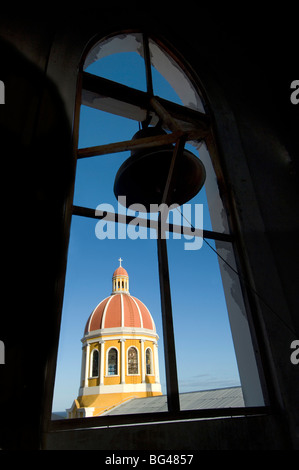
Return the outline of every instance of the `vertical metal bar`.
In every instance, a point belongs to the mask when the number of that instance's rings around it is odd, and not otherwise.
[[[163,210],[159,212],[158,225],[158,235],[157,239],[158,247],[158,252],[159,274],[161,301],[164,346],[167,389],[168,410],[171,412],[178,412],[180,409],[178,382],[177,374],[176,357],[174,335],[171,297],[167,249],[167,245],[165,233],[165,223],[167,216]],[[170,198],[172,193],[173,185],[176,179],[177,162],[181,155],[184,147],[185,140],[183,136],[177,141],[173,154],[168,175],[163,194],[162,201],[168,207]],[[167,207],[165,212],[168,212]]]
[[[143,33],[143,45],[144,57],[146,73],[147,92],[152,96],[153,96],[153,86],[151,68],[150,52],[149,47],[149,42],[148,37],[146,33]]]
[[[177,177],[177,173],[178,165],[177,163],[182,156],[184,148],[185,142],[185,137],[183,134],[178,140],[175,145],[172,158],[170,164],[167,179],[166,181],[162,198],[162,204],[170,205],[170,200]],[[167,215],[164,216],[167,217]]]
[[[157,243],[158,245],[158,255],[159,273],[162,313],[163,335],[164,342],[165,364],[166,374],[167,394],[168,410],[171,412],[178,412],[180,409],[178,384],[174,335],[172,312],[171,297],[169,275],[167,251],[166,239],[161,226],[161,214],[159,214]]]

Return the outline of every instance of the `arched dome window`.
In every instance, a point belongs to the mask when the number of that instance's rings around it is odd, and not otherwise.
[[[151,348],[147,348],[146,351],[146,374],[149,375],[153,374],[152,356],[152,352]]]
[[[118,352],[116,348],[111,348],[108,353],[108,376],[118,375]]]
[[[99,373],[99,352],[97,349],[93,349],[92,353],[91,354],[91,377],[98,377]]]
[[[137,375],[138,373],[138,352],[136,348],[134,347],[130,347],[127,354],[128,356],[128,375]]]

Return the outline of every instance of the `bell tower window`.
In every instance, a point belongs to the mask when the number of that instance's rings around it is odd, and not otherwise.
[[[259,376],[261,372],[257,342],[251,331],[252,320],[243,296],[238,270],[240,265],[233,230],[239,230],[226,215],[226,208],[230,206],[216,146],[209,107],[197,84],[197,77],[168,46],[164,48],[162,40],[136,32],[112,36],[96,42],[87,55],[81,73],[80,137],[77,152],[77,171],[73,213],[73,230],[81,234],[86,227],[95,242],[94,218],[98,219],[96,235],[101,242],[100,256],[105,257],[106,238],[122,243],[125,237],[140,241],[152,220],[150,215],[138,218],[138,224],[132,226],[130,216],[123,222],[123,212],[115,212],[116,204],[112,189],[116,174],[128,157],[128,152],[136,148],[131,136],[141,128],[153,128],[160,125],[166,131],[159,136],[159,145],[173,145],[178,155],[186,146],[203,163],[206,171],[206,180],[199,195],[195,195],[188,207],[178,207],[177,216],[162,237],[159,222],[150,227],[152,240],[157,239],[158,250],[147,257],[151,271],[156,272],[161,294],[161,318],[159,334],[164,336],[164,356],[166,372],[163,385],[168,398],[168,410],[176,413],[180,411],[180,393],[208,388],[209,384],[226,384],[226,372],[229,377],[229,383],[235,386],[242,385],[246,399],[245,407],[265,405]],[[139,87],[131,83],[120,83],[126,76],[119,71],[119,81],[110,72],[105,76],[105,66],[116,51],[122,55],[134,53],[145,68],[145,83]],[[142,361],[140,371],[149,375],[157,368],[155,352],[149,348],[140,356]],[[118,350],[111,347],[107,359],[107,375],[118,375]],[[132,347],[128,349],[127,362],[128,375],[138,373],[138,350]],[[128,280],[116,275],[112,281],[113,294],[129,288]],[[198,228],[192,216],[192,206],[204,206],[203,224]],[[157,70],[172,87],[172,92],[165,94]],[[103,202],[108,207],[104,218],[97,213],[96,207]],[[208,350],[212,351],[215,358],[212,368],[205,358],[210,357]],[[134,252],[136,264],[142,257],[142,250]],[[148,139],[140,140],[138,145],[145,148],[149,145]],[[113,132],[104,132],[109,121]],[[186,227],[191,228],[186,237],[182,235]],[[129,121],[129,131],[123,132],[127,121]],[[153,281],[145,274],[146,285]],[[158,262],[155,266],[152,261],[157,253]],[[100,193],[107,182],[107,193]],[[91,178],[86,185],[86,174]],[[170,184],[173,177],[168,172]],[[89,244],[89,234],[84,243]],[[130,79],[136,80],[135,72]],[[89,133],[91,122],[94,127]],[[185,299],[180,295],[185,291]],[[138,183],[133,179],[132,186]],[[210,378],[204,383],[204,377]]]

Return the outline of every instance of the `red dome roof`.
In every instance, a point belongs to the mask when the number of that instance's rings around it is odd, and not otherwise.
[[[118,328],[122,327],[137,328],[144,328],[156,332],[155,325],[151,315],[146,306],[138,299],[128,294],[120,294],[114,294],[101,301],[93,311],[87,321],[84,334],[100,329],[109,328]]]

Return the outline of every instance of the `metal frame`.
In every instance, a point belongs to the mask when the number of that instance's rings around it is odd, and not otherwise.
[[[148,124],[155,125],[159,121],[159,117],[163,112],[164,123],[165,127],[172,131],[171,126],[179,127],[184,132],[188,133],[189,137],[195,140],[203,138],[209,133],[211,120],[207,114],[183,106],[150,94],[115,82],[104,78],[93,75],[87,72],[82,72],[82,94],[81,98],[82,104],[97,109],[142,122],[145,122],[148,116]]]
[[[97,146],[77,150],[77,159],[86,158],[130,150],[164,145],[175,143],[174,151],[162,200],[167,205],[168,198],[176,177],[176,164],[180,157],[186,141],[206,139],[209,149],[213,139],[209,116],[199,112],[154,96],[152,80],[148,37],[145,33],[143,37],[144,57],[146,70],[147,92],[143,92],[85,72],[81,72],[82,83],[81,98],[82,104],[123,116],[139,120],[145,125],[152,124],[162,121],[164,127],[171,131],[170,134]],[[237,408],[181,411],[180,409],[172,312],[166,238],[161,222],[165,215],[160,212],[157,222],[125,215],[108,213],[99,216],[94,209],[73,205],[72,210],[72,215],[98,219],[104,218],[113,222],[128,224],[133,219],[143,226],[157,229],[157,241],[161,302],[165,358],[168,412],[138,414],[50,421],[49,432],[60,430],[87,428],[135,423],[147,423],[191,419],[199,419],[215,417],[240,416],[266,414],[270,411],[268,407]],[[234,237],[230,234],[194,229],[190,226],[190,236],[201,236],[210,239],[232,242]],[[186,227],[169,224],[166,231],[178,233],[186,232]],[[101,98],[100,105],[94,98]]]
[[[85,429],[91,429],[114,426],[123,426],[133,424],[151,424],[161,422],[195,420],[215,418],[262,416],[274,414],[270,407],[264,407],[259,407],[243,408],[238,407],[230,408],[191,410],[169,411],[156,413],[139,413],[127,415],[90,417],[86,418],[76,418],[50,421],[48,432],[54,432]]]

